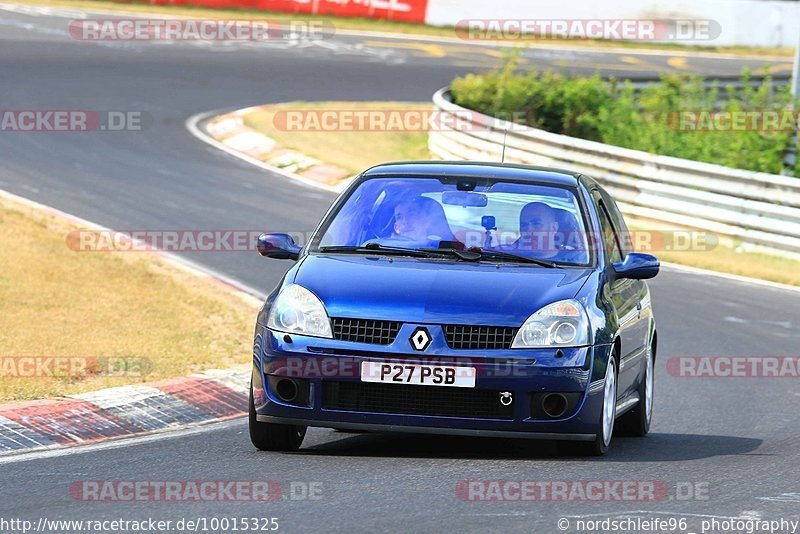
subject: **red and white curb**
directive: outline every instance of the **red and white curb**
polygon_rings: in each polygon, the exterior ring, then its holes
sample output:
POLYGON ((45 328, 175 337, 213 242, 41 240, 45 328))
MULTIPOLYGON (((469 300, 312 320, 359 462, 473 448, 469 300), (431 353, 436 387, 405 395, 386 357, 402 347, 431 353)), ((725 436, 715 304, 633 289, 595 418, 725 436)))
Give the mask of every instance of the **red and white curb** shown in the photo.
MULTIPOLYGON (((244 415, 247 410, 250 371, 241 368, 224 370, 209 370, 197 375, 157 382, 110 388, 71 396, 0 404, 0 456, 35 450, 51 449, 99 442, 112 439, 180 429, 211 422, 225 420, 244 415)), ((265 294, 211 270, 167 252, 153 251, 161 260, 185 272, 212 281, 254 307, 254 313, 263 302, 265 294)), ((61 219, 85 229, 106 231, 110 229, 0 189, 0 198, 31 208, 50 217, 61 219)))
POLYGON ((210 371, 200 375, 163 381, 156 383, 117 387, 55 399, 46 399, 0 405, 0 455, 24 451, 48 449, 92 443, 118 438, 179 429, 194 425, 224 420, 245 415, 247 408, 250 373, 245 371, 210 371))

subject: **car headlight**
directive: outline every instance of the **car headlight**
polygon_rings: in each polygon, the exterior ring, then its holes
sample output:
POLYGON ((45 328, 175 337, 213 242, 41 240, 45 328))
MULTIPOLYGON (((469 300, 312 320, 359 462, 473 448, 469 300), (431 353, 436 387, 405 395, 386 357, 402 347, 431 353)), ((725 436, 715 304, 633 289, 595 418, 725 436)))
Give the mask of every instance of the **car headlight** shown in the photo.
POLYGON ((299 285, 291 284, 282 290, 271 306, 267 323, 268 328, 277 331, 318 337, 333 338, 331 324, 324 306, 318 297, 307 289, 299 285))
POLYGON ((588 317, 582 305, 576 300, 570 299, 553 303, 542 308, 530 316, 518 331, 512 344, 512 348, 535 348, 584 346, 588 344, 590 327, 588 317))

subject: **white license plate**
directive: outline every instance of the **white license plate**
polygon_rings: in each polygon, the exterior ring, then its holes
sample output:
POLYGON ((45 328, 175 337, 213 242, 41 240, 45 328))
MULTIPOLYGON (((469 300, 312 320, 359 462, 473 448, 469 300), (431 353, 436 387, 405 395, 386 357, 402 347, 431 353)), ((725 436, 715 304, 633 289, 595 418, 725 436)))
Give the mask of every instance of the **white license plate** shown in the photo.
POLYGON ((368 382, 394 384, 404 384, 475 388, 476 374, 476 368, 472 367, 427 365, 374 362, 361 362, 361 382, 368 382))

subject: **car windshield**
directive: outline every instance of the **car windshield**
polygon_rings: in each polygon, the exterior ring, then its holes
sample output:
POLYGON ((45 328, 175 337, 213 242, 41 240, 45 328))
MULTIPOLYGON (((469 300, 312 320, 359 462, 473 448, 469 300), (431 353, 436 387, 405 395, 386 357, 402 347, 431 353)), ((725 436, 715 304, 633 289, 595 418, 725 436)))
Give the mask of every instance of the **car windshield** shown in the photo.
POLYGON ((365 253, 392 249, 396 254, 399 249, 413 251, 449 250, 480 252, 482 258, 492 261, 508 261, 541 260, 551 264, 586 265, 590 262, 583 216, 574 190, 553 185, 500 181, 494 179, 372 178, 361 183, 324 225, 321 233, 312 244, 311 251, 365 253))

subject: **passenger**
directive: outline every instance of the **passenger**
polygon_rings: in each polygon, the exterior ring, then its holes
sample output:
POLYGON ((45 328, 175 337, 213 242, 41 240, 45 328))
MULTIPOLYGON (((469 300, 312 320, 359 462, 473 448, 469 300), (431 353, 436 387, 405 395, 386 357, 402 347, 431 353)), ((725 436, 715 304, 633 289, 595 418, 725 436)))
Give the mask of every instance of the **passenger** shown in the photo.
POLYGON ((402 201, 395 207, 394 216, 394 231, 396 236, 403 239, 413 241, 427 247, 438 248, 440 241, 451 241, 455 240, 446 218, 443 208, 438 202, 431 198, 419 196, 413 199, 402 201))

